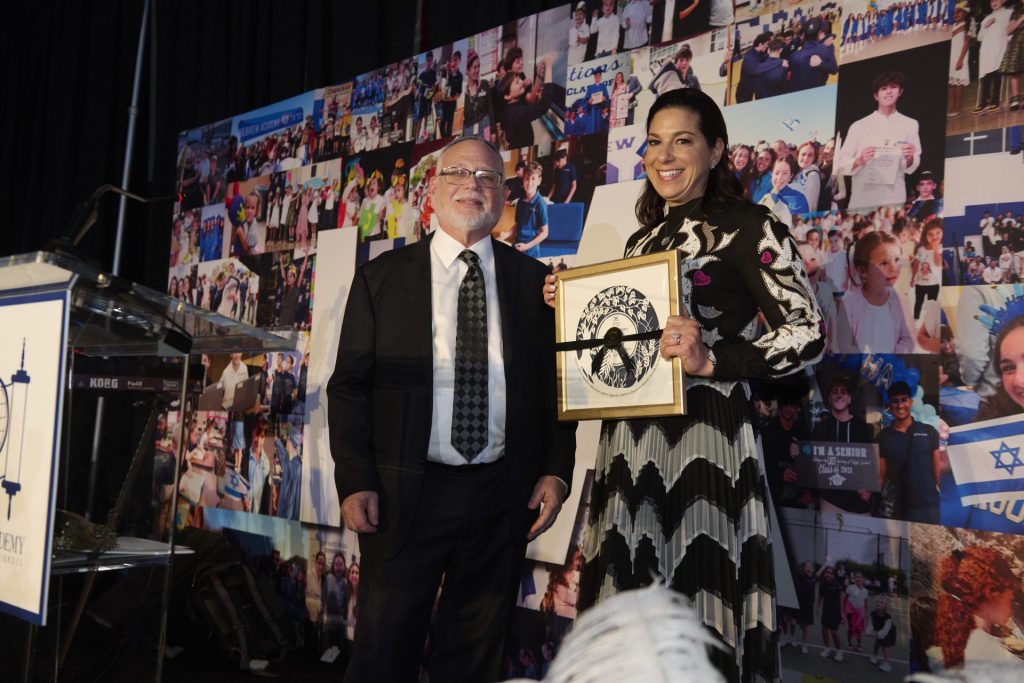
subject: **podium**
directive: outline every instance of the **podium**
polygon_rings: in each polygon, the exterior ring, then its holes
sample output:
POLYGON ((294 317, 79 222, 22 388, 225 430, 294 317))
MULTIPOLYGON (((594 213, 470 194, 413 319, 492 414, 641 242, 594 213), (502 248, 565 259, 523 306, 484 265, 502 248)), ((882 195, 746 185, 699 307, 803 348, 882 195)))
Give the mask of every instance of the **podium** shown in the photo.
MULTIPOLYGON (((46 625, 51 576, 163 564, 165 572, 156 680, 160 680, 165 640, 171 569, 175 555, 191 552, 175 544, 174 514, 167 530, 167 542, 123 538, 108 552, 55 551, 53 539, 59 492, 68 490, 69 431, 76 358, 159 357, 180 365, 178 430, 185 428, 194 402, 189 400, 189 357, 195 354, 258 353, 294 348, 294 340, 254 328, 104 272, 65 255, 38 252, 0 258, 0 530, 0 610, 29 622, 28 649, 37 627, 46 625)), ((176 510, 185 437, 179 434, 175 460, 172 511, 176 510)), ((81 603, 71 627, 72 633, 81 612, 81 603)))

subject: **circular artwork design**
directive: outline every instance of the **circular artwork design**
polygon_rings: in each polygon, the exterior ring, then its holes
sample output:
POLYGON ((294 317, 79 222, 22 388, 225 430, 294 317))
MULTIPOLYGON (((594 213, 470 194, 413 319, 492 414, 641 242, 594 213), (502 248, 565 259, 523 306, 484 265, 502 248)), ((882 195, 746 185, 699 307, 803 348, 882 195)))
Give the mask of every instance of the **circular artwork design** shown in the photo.
POLYGON ((622 396, 632 394, 648 381, 659 358, 659 339, 619 342, 624 337, 660 330, 660 325, 655 307, 643 292, 628 286, 617 285, 600 291, 587 304, 581 313, 576 332, 577 341, 605 340, 604 346, 576 351, 576 359, 581 375, 592 388, 605 395, 622 396), (594 363, 596 358, 601 358, 595 372, 594 363), (623 354, 629 360, 623 363, 623 354))

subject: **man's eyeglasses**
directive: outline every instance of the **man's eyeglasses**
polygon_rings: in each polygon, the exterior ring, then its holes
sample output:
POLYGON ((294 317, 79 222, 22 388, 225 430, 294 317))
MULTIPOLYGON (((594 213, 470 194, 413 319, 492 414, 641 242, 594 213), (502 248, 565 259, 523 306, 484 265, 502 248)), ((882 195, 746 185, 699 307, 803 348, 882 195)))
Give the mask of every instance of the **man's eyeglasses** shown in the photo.
POLYGON ((470 178, 475 176, 477 182, 484 188, 497 188, 502 181, 502 174, 494 170, 486 169, 471 171, 469 169, 458 167, 445 167, 438 173, 450 183, 454 185, 464 185, 469 182, 470 178))

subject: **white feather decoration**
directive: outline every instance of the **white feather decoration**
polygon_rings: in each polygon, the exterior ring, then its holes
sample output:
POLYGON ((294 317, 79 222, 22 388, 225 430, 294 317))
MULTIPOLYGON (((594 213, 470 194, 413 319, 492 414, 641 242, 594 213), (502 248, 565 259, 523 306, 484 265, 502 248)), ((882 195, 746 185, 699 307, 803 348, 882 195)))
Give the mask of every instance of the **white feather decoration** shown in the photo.
POLYGON ((1022 663, 1007 662, 972 661, 964 665, 962 669, 954 671, 947 671, 941 674, 929 674, 919 673, 909 676, 906 680, 911 683, 1019 683, 1022 679, 1022 663))
POLYGON ((544 680, 548 683, 593 683, 613 681, 617 683, 707 683, 725 681, 720 672, 709 662, 706 647, 723 647, 702 624, 686 598, 658 583, 646 588, 619 593, 580 615, 570 633, 565 639, 544 680))

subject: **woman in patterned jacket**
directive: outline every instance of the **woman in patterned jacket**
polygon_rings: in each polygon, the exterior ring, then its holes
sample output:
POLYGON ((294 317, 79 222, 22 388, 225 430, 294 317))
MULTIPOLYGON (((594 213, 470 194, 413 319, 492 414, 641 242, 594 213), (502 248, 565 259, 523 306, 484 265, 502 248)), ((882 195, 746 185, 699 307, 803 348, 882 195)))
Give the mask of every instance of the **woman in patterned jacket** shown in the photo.
MULTIPOLYGON (((673 249, 680 251, 684 316, 670 316, 659 339, 662 358, 680 357, 687 373, 687 416, 603 422, 583 554, 579 607, 589 606, 620 591, 648 584, 656 576, 692 599, 702 621, 717 634, 727 649, 711 656, 729 680, 775 679, 779 676, 774 609, 775 585, 763 460, 750 418, 748 378, 778 378, 798 371, 821 356, 824 346, 820 314, 796 247, 786 227, 767 209, 743 199, 743 190, 725 159, 729 139, 721 112, 711 98, 695 89, 680 89, 661 95, 651 108, 647 122, 647 150, 644 156, 647 181, 635 208, 641 227, 627 240, 626 257, 673 249), (760 334, 758 319, 762 313, 771 331, 760 334)), ((553 304, 557 279, 551 275, 545 287, 545 299, 553 304)))

